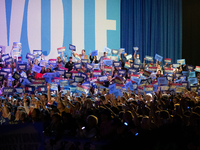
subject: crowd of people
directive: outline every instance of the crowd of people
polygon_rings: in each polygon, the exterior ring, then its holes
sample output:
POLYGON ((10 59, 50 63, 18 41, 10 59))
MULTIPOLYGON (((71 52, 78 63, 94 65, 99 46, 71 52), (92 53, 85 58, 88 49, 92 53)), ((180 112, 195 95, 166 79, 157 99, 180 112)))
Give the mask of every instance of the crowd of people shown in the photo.
MULTIPOLYGON (((8 77, 3 79, 1 83, 1 98, 0 125, 14 124, 35 123, 42 122, 45 140, 45 149, 75 149, 177 149, 196 150, 200 149, 200 102, 198 94, 198 82, 191 86, 196 86, 196 90, 191 90, 187 75, 184 82, 188 82, 187 86, 183 86, 182 91, 178 92, 174 89, 161 90, 161 85, 157 84, 156 89, 148 91, 142 90, 138 88, 147 85, 152 85, 156 83, 159 77, 166 77, 168 80, 167 87, 173 84, 180 87, 183 81, 175 75, 184 71, 193 72, 194 70, 188 70, 187 65, 183 64, 176 68, 173 68, 172 64, 166 64, 161 67, 161 63, 157 59, 155 64, 152 62, 146 63, 145 58, 142 64, 136 50, 131 60, 126 58, 127 54, 118 53, 119 59, 112 62, 120 62, 120 66, 106 66, 104 60, 109 60, 106 51, 98 60, 96 56, 87 56, 84 49, 78 59, 75 63, 76 55, 74 52, 67 63, 64 57, 58 57, 55 65, 42 66, 40 73, 32 71, 34 65, 40 66, 40 62, 36 59, 33 61, 27 60, 27 70, 20 70, 16 68, 20 63, 14 56, 12 63, 6 64, 1 58, 1 69, 10 67, 12 71, 8 73, 8 77), (46 74, 58 72, 59 68, 66 68, 65 72, 72 72, 72 74, 76 71, 86 74, 83 81, 79 82, 74 81, 74 76, 64 77, 62 73, 57 76, 68 81, 73 79, 73 82, 68 82, 68 87, 65 93, 65 87, 61 87, 57 81, 58 88, 55 92, 51 88, 51 84, 55 82, 52 77, 50 82, 45 80, 43 84, 47 88, 46 92, 39 92, 36 87, 34 93, 25 92, 25 86, 23 83, 26 77, 31 83, 39 79, 43 79, 46 74), (23 88, 24 92, 20 93, 16 91, 11 95, 5 95, 3 91, 5 87, 23 88), (82 59, 89 59, 91 64, 99 64, 98 68, 89 69, 85 67, 86 63, 81 62, 82 59), (10 77, 16 72, 22 76, 18 80, 10 77), (151 67, 157 67, 154 72, 149 70, 150 75, 143 74, 151 67), (173 69, 173 73, 169 75, 165 73, 165 68, 169 68, 173 69), (84 90, 77 89, 74 91, 70 91, 71 84, 77 88, 82 86, 84 90), (132 80, 132 77, 142 79, 140 84, 132 80), (131 68, 137 70, 136 73, 128 72, 131 68), (100 70, 100 75, 94 75, 95 70, 100 70), (116 84, 114 92, 111 91, 110 87, 116 84), (76 69, 75 64, 81 64, 81 68, 76 69), (120 74, 118 70, 125 70, 125 74, 120 74), (102 76, 106 77, 104 81, 99 81, 102 76), (116 94, 115 91, 120 91, 120 94, 116 94), (138 69, 133 65, 139 65, 138 69), (86 88, 85 83, 89 83, 86 88), (127 87, 127 83, 132 83, 127 87), (107 67, 111 67, 110 71, 107 67)), ((199 75, 196 71, 195 78, 199 81, 199 75)), ((1 54, 2 59, 5 54, 1 54)))

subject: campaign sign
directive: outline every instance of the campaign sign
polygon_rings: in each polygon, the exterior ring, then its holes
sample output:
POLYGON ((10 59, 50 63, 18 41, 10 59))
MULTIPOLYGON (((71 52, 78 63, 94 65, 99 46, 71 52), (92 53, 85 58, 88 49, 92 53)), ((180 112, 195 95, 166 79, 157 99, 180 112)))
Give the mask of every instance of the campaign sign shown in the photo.
POLYGON ((72 73, 72 77, 78 76, 78 71, 69 71, 72 73))
POLYGON ((190 71, 194 71, 194 66, 190 65, 187 65, 187 70, 190 71))
POLYGON ((118 49, 112 49, 112 54, 114 55, 118 55, 119 51, 118 49))
POLYGON ((157 71, 157 67, 148 67, 148 71, 155 72, 157 71))
POLYGON ((10 73, 12 72, 12 68, 2 68, 3 71, 10 73))
POLYGON ((94 77, 101 76, 101 70, 95 70, 94 69, 93 74, 94 77))
POLYGON ((183 75, 180 73, 175 73, 175 78, 178 78, 183 75))
POLYGON ((88 63, 86 63, 85 66, 85 68, 89 69, 87 70, 92 70, 93 69, 93 65, 88 63))
POLYGON ((79 76, 75 76, 74 79, 74 81, 78 83, 82 83, 84 81, 84 77, 79 76))
POLYGON ((8 72, 2 71, 0 69, 0 75, 4 75, 4 78, 7 78, 8 74, 8 72))
POLYGON ((81 69, 82 65, 81 63, 74 63, 74 69, 81 69))
POLYGON ((176 93, 180 93, 184 92, 185 88, 186 87, 178 87, 180 86, 176 87, 175 93, 176 91, 176 93))
POLYGON ((166 77, 158 77, 157 79, 158 85, 162 84, 163 85, 167 85, 168 83, 168 81, 166 77))
POLYGON ((179 64, 184 65, 185 63, 185 59, 178 59, 177 62, 179 64))
POLYGON ((173 68, 177 68, 180 67, 180 64, 173 64, 173 66, 172 64, 173 68))
POLYGON ((182 82, 182 86, 186 88, 187 90, 188 86, 188 82, 186 81, 184 82, 182 82))
POLYGON ((119 53, 123 54, 124 52, 125 54, 125 48, 119 48, 119 53))
POLYGON ((113 67, 121 67, 121 62, 117 61, 119 62, 113 62, 113 67))
POLYGON ((37 89, 38 93, 47 93, 47 86, 38 86, 37 89))
POLYGON ((92 56, 97 56, 98 54, 98 50, 95 50, 91 52, 91 56, 94 57, 92 56))
POLYGON ((107 76, 100 76, 99 79, 100 82, 106 81, 107 80, 107 76))
POLYGON ((50 64, 55 65, 57 60, 55 59, 49 59, 48 62, 50 64))
POLYGON ((3 90, 3 94, 6 95, 13 95, 14 93, 15 88, 11 87, 4 87, 3 90))
POLYGON ((152 73, 146 70, 145 69, 143 75, 149 77, 151 74, 152 73))
POLYGON ((112 71, 112 67, 104 66, 104 71, 107 72, 111 72, 112 71))
POLYGON ((195 70, 196 72, 200 72, 200 66, 196 66, 195 70))
POLYGON ((145 58, 145 60, 149 61, 153 61, 153 57, 149 56, 146 55, 145 58))
POLYGON ((16 92, 20 94, 24 93, 23 88, 15 88, 16 92))
POLYGON ((29 59, 33 61, 35 59, 35 55, 28 53, 27 52, 26 59, 29 59))
POLYGON ((188 81, 190 85, 193 84, 197 84, 197 78, 188 78, 188 81))
POLYGON ((118 70, 118 75, 120 75, 125 76, 126 74, 126 70, 118 70))
POLYGON ((33 65, 32 70, 33 71, 39 73, 41 72, 42 69, 43 68, 37 65, 33 65))
POLYGON ((8 57, 10 58, 5 59, 5 63, 7 64, 11 64, 13 59, 11 58, 13 57, 8 57))
POLYGON ((131 80, 135 82, 135 84, 136 82, 138 86, 139 85, 141 81, 141 79, 136 77, 132 77, 131 80))
POLYGON ((85 64, 88 63, 89 60, 87 59, 81 59, 81 63, 85 64))
POLYGON ((116 89, 113 93, 113 94, 117 99, 118 95, 119 97, 122 96, 121 91, 118 89, 116 89))
POLYGON ((34 94, 35 88, 35 86, 30 86, 26 85, 25 88, 25 93, 27 93, 34 94))
POLYGON ((137 47, 133 47, 134 51, 138 51, 139 48, 137 47))
POLYGON ((157 54, 155 56, 155 60, 158 60, 160 63, 162 61, 163 57, 157 54))
POLYGON ((59 80, 60 87, 64 88, 64 87, 68 86, 68 80, 59 80))
POLYGON ((187 81, 187 76, 181 76, 178 78, 182 80, 182 82, 183 82, 187 81))
POLYGON ((129 64, 131 63, 126 62, 125 63, 124 67, 128 69, 129 69, 131 65, 129 64))
POLYGON ((195 92, 197 92, 197 86, 190 86, 190 91, 195 92))
POLYGON ((3 62, 4 60, 10 57, 9 54, 3 54, 2 57, 3 62))
POLYGON ((107 66, 112 66, 113 60, 104 60, 103 63, 107 66))
POLYGON ((48 61, 46 60, 40 60, 40 66, 47 66, 48 65, 48 61))
POLYGON ((160 87, 160 91, 168 91, 169 90, 169 86, 167 85, 161 85, 160 87))
POLYGON ((171 58, 164 58, 164 62, 170 64, 171 62, 171 58))
POLYGON ((0 75, 0 81, 3 81, 4 79, 4 75, 0 75))
POLYGON ((114 84, 110 85, 109 84, 108 90, 109 88, 109 94, 114 92, 116 89, 116 85, 114 84))
POLYGON ((125 84, 125 88, 127 89, 130 88, 128 89, 133 90, 133 85, 131 81, 130 81, 125 84))
POLYGON ((21 43, 19 42, 13 42, 13 47, 21 47, 21 43))
POLYGON ((84 77, 85 81, 88 77, 87 74, 83 73, 79 73, 79 76, 84 77))
POLYGON ((145 90, 145 93, 152 93, 153 91, 153 85, 146 85, 144 86, 145 90))
POLYGON ((76 46, 75 46, 71 44, 69 44, 69 49, 73 51, 76 51, 76 46))
POLYGON ((18 70, 27 70, 27 64, 18 64, 17 67, 18 70))
POLYGON ((190 72, 189 71, 189 76, 187 77, 192 78, 196 77, 196 75, 194 71, 190 72))
POLYGON ((57 71, 59 74, 60 75, 64 75, 65 71, 66 70, 59 70, 61 69, 57 70, 57 71))
POLYGON ((107 54, 110 54, 111 53, 111 49, 107 47, 104 47, 103 52, 107 52, 107 54))
POLYGON ((137 69, 134 69, 130 68, 129 70, 128 68, 128 73, 130 74, 133 73, 131 74, 136 74, 137 73, 137 69))
POLYGON ((132 59, 132 54, 130 54, 126 56, 126 58, 127 60, 132 59))
POLYGON ((189 76, 189 72, 187 71, 182 71, 183 76, 187 76, 188 77, 189 76))
POLYGON ((65 47, 61 47, 57 48, 58 53, 61 53, 65 51, 65 47))
POLYGON ((138 64, 133 64, 133 68, 138 69, 140 68, 140 65, 138 64))
POLYGON ((19 80, 21 76, 20 75, 19 73, 15 72, 12 77, 13 78, 16 80, 19 80))
POLYGON ((173 69, 171 68, 165 68, 164 70, 165 74, 173 74, 173 69))

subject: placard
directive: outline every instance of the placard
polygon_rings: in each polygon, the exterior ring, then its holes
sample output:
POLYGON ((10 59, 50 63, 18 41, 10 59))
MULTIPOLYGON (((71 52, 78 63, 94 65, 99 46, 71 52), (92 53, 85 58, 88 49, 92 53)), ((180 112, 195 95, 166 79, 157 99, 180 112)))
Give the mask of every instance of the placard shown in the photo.
POLYGON ((69 49, 73 51, 76 51, 76 46, 75 46, 71 44, 69 44, 69 49))
POLYGON ((149 77, 151 74, 152 73, 146 70, 145 69, 143 75, 149 77))
POLYGON ((134 51, 138 51, 140 49, 137 47, 133 47, 134 51))
POLYGON ((158 85, 162 84, 163 85, 167 85, 168 83, 168 81, 166 77, 158 77, 157 79, 158 85))
POLYGON ((107 52, 107 54, 110 54, 111 53, 111 49, 107 47, 104 47, 103 52, 107 52))
POLYGON ((15 88, 16 92, 20 94, 24 93, 24 92, 23 88, 15 88))
POLYGON ((34 61, 35 57, 35 55, 28 53, 27 52, 26 59, 30 59, 30 60, 34 61))
POLYGON ((149 56, 146 55, 145 58, 145 60, 149 61, 153 61, 153 57, 149 56))
POLYGON ((4 78, 7 78, 8 74, 8 72, 2 71, 0 69, 0 75, 4 75, 4 78))
POLYGON ((60 87, 63 88, 67 86, 68 86, 68 80, 59 80, 60 87))
POLYGON ((81 63, 74 63, 74 69, 81 69, 82 65, 81 63))
POLYGON ((183 75, 180 73, 175 73, 175 78, 178 78, 183 75))
POLYGON ((118 49, 112 49, 112 54, 114 55, 118 55, 119 51, 118 49))
POLYGON ((94 57, 92 56, 97 56, 98 54, 98 50, 95 50, 91 52, 91 56, 94 57))
POLYGON ((126 70, 118 70, 118 75, 126 76, 126 70))
POLYGON ((87 59, 81 59, 81 63, 85 64, 89 62, 89 60, 87 59))
POLYGON ((140 68, 140 65, 138 64, 133 64, 133 68, 138 69, 140 68))
POLYGON ((185 59, 178 59, 177 62, 179 64, 184 65, 185 63, 185 59))
POLYGON ((187 65, 187 70, 190 71, 194 71, 194 66, 190 65, 187 65))
POLYGON ((116 85, 114 84, 110 85, 109 84, 108 90, 109 88, 109 94, 114 93, 112 92, 116 91, 116 85))
POLYGON ((129 70, 128 68, 128 73, 131 74, 136 74, 138 69, 134 69, 130 68, 129 70))
MULTIPOLYGON (((85 66, 85 68, 89 69, 87 70, 92 70, 93 69, 93 65, 88 63, 86 63, 85 66)), ((98 65, 98 64, 97 63, 97 65, 98 65)), ((99 67, 98 66, 98 68, 99 68, 99 67)))
POLYGON ((3 71, 10 73, 12 72, 12 68, 2 68, 3 71))
POLYGON ((136 83, 138 84, 136 85, 140 85, 141 79, 136 77, 132 77, 131 80, 135 82, 136 83))
POLYGON ((57 48, 58 53, 61 53, 65 51, 65 47, 61 47, 57 48))
POLYGON ((165 74, 173 74, 173 69, 171 68, 165 68, 164 70, 165 74))
POLYGON ((189 76, 187 77, 192 78, 196 77, 196 75, 194 71, 190 71, 192 72, 189 72, 189 76))
POLYGON ((103 63, 107 66, 112 66, 113 60, 104 60, 103 63))
POLYGON ((15 72, 12 77, 13 78, 16 80, 19 80, 21 76, 20 75, 19 73, 15 72))
POLYGON ((75 76, 74 79, 74 81, 78 83, 82 83, 84 81, 84 77, 80 76, 75 76))
POLYGON ((18 70, 27 70, 27 64, 18 64, 17 67, 18 70))
POLYGON ((116 76, 114 80, 114 82, 119 84, 123 84, 123 79, 121 77, 117 76, 116 76))
POLYGON ((160 63, 162 61, 163 57, 157 54, 155 56, 155 60, 158 60, 160 63))
POLYGON ((99 79, 100 82, 108 80, 107 76, 100 76, 99 79))
POLYGON ((126 62, 125 63, 124 67, 128 69, 130 68, 130 63, 126 62))
POLYGON ((193 92, 197 92, 197 86, 190 86, 190 91, 193 92))
POLYGON ((113 67, 121 67, 121 62, 117 61, 118 62, 113 62, 113 67))
POLYGON ((33 71, 39 73, 41 72, 42 69, 43 68, 37 65, 33 65, 32 70, 33 71))
POLYGON ((187 71, 182 71, 182 73, 183 75, 188 77, 189 76, 189 72, 187 71))
POLYGON ((94 69, 93 74, 94 77, 101 76, 101 70, 95 70, 94 69))
POLYGON ((13 42, 13 47, 21 47, 21 43, 19 42, 13 42))
POLYGON ((48 65, 48 61, 46 60, 40 60, 40 66, 43 66, 41 67, 46 66, 48 65))
POLYGON ((200 66, 196 66, 195 70, 196 72, 200 72, 200 66))
POLYGON ((55 59, 49 59, 48 62, 48 64, 55 65, 57 60, 55 59))
POLYGON ((170 64, 171 64, 171 58, 164 58, 164 62, 170 64))
POLYGON ((168 91, 169 90, 169 86, 167 85, 161 85, 160 87, 160 91, 168 91))
POLYGON ((84 77, 85 81, 88 77, 87 74, 83 73, 79 73, 79 76, 84 77))
POLYGON ((4 87, 3 90, 3 94, 6 95, 13 95, 14 94, 14 90, 16 90, 12 87, 4 87))
POLYGON ((153 91, 153 85, 146 85, 144 86, 145 90, 145 93, 152 93, 153 91))
POLYGON ((0 81, 3 81, 4 79, 4 75, 0 75, 0 81))
POLYGON ((10 57, 9 54, 3 54, 2 56, 2 60, 5 61, 5 59, 6 59, 10 57))
POLYGON ((25 88, 25 93, 27 93, 34 94, 35 88, 35 86, 30 86, 26 85, 25 88))
POLYGON ((173 68, 176 68, 180 67, 180 64, 173 64, 173 68))
POLYGON ((126 58, 127 60, 132 59, 132 54, 130 54, 126 56, 126 58))
POLYGON ((38 93, 47 93, 47 86, 39 86, 37 87, 38 93))
POLYGON ((194 84, 192 85, 197 84, 197 78, 188 78, 188 81, 190 85, 192 84, 194 84))
POLYGON ((119 48, 119 53, 124 54, 125 52, 125 48, 119 48))
POLYGON ((7 64, 11 64, 13 59, 11 58, 13 57, 8 57, 10 58, 5 59, 5 63, 7 64))
POLYGON ((148 67, 148 71, 155 72, 157 71, 157 67, 148 67))
POLYGON ((104 71, 107 72, 111 72, 112 71, 112 67, 106 66, 104 66, 104 71))

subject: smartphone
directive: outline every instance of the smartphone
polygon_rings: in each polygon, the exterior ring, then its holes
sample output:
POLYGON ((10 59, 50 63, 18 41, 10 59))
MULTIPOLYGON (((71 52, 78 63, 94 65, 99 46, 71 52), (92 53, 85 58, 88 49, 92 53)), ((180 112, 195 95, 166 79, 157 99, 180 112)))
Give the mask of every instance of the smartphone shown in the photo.
POLYGON ((86 128, 84 126, 80 129, 84 130, 86 128))
POLYGON ((124 125, 128 126, 128 123, 126 122, 124 122, 124 125))

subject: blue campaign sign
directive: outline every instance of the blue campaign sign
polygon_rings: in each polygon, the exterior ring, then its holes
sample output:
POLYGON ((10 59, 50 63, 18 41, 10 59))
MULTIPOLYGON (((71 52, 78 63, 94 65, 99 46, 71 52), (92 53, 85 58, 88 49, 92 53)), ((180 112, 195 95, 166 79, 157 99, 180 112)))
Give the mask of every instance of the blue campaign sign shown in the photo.
POLYGON ((18 69, 19 70, 27 70, 27 64, 19 64, 17 65, 18 69))
POLYGON ((180 73, 175 73, 175 78, 178 78, 183 75, 180 73))
POLYGON ((120 75, 125 76, 126 74, 126 70, 118 70, 118 75, 120 75))
POLYGON ((82 65, 81 63, 74 63, 74 68, 77 69, 81 69, 82 65))
POLYGON ((149 61, 153 61, 153 57, 149 56, 146 55, 145 58, 145 60, 149 61))
POLYGON ((194 66, 191 65, 187 65, 187 70, 192 71, 194 71, 194 66))
POLYGON ((116 85, 114 84, 110 85, 109 86, 109 94, 114 92, 116 89, 116 85))
POLYGON ((183 76, 187 76, 188 77, 189 76, 189 72, 187 71, 182 71, 183 76))
POLYGON ((113 67, 121 67, 121 62, 117 61, 118 62, 113 62, 113 67))
POLYGON ((28 53, 27 52, 26 59, 29 59, 33 61, 35 59, 35 55, 28 53))
POLYGON ((138 69, 136 69, 130 68, 129 70, 128 68, 128 73, 131 74, 131 73, 136 74, 137 74, 138 69))
POLYGON ((189 72, 189 78, 193 78, 196 77, 195 71, 191 71, 193 72, 189 72))
POLYGON ((130 79, 138 84, 136 85, 140 85, 141 79, 140 78, 133 77, 130 79))
POLYGON ((155 59, 161 62, 163 58, 163 57, 157 54, 155 55, 155 59))
POLYGON ((190 86, 190 91, 195 92, 197 92, 197 88, 198 90, 197 86, 190 86))
POLYGON ((91 52, 91 56, 97 56, 98 54, 98 50, 95 50, 91 52))
POLYGON ((85 68, 89 69, 87 70, 92 70, 93 69, 93 65, 88 63, 86 63, 85 66, 85 68))
POLYGON ((69 44, 69 49, 75 51, 76 51, 76 46, 75 46, 71 44, 69 44))
POLYGON ((6 95, 13 95, 15 91, 15 88, 11 87, 4 87, 3 90, 3 94, 6 95))
POLYGON ((11 64, 13 59, 11 58, 13 57, 8 57, 10 58, 5 59, 5 63, 7 64, 11 64))
POLYGON ((118 55, 119 51, 118 49, 112 49, 112 54, 114 55, 118 55))
POLYGON ((197 84, 197 78, 188 78, 188 81, 190 85, 193 84, 197 84))
POLYGON ((103 52, 107 52, 107 54, 110 54, 111 53, 111 49, 107 47, 104 47, 103 52))
POLYGON ((163 85, 167 85, 168 83, 167 77, 158 77, 157 79, 158 85, 162 84, 163 85))
POLYGON ((35 65, 32 67, 32 71, 39 73, 40 73, 40 72, 42 69, 43 68, 37 65, 35 65))
POLYGON ((103 61, 106 66, 112 66, 113 61, 111 60, 105 60, 103 61))
POLYGON ((185 63, 185 59, 178 59, 177 62, 179 64, 184 65, 185 63))

